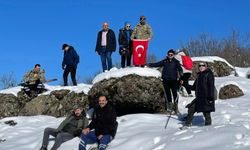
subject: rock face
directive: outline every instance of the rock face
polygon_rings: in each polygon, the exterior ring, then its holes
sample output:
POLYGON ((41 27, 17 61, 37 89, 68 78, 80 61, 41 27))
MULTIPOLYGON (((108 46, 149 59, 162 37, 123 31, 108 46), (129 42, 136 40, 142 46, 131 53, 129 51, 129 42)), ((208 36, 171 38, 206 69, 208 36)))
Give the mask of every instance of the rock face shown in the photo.
POLYGON ((114 106, 118 115, 121 115, 135 113, 156 113, 161 112, 165 110, 164 93, 162 83, 159 78, 151 77, 144 77, 136 75, 130 75, 120 78, 112 78, 108 80, 104 80, 93 85, 93 86, 88 93, 88 96, 90 107, 95 107, 98 103, 98 97, 101 93, 107 96, 107 97, 114 106))
POLYGON ((31 115, 49 115, 57 117, 64 116, 68 115, 72 110, 73 107, 76 103, 82 105, 84 109, 86 109, 88 105, 87 95, 83 93, 79 93, 71 92, 68 90, 57 90, 59 91, 54 91, 52 92, 48 95, 41 95, 33 99, 31 99, 23 93, 19 92, 17 97, 11 94, 0 94, 0 116, 3 117, 11 116, 24 115, 26 116, 31 115))
POLYGON ((244 95, 243 91, 237 86, 233 84, 228 84, 230 85, 227 85, 221 88, 219 92, 219 98, 222 99, 227 99, 239 97, 244 95))
MULTIPOLYGON (((213 72, 216 78, 217 77, 221 77, 231 75, 234 70, 234 68, 232 68, 226 63, 222 61, 215 61, 213 62, 207 62, 208 66, 213 72)), ((200 62, 201 61, 194 61, 193 64, 192 76, 191 79, 195 79, 197 75, 198 70, 198 66, 200 62)))

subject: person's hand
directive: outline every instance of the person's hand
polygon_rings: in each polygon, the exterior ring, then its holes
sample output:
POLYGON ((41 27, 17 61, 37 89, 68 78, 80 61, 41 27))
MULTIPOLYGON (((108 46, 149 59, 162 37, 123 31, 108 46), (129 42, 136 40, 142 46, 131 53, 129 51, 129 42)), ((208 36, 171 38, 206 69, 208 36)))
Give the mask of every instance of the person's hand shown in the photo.
POLYGON ((96 50, 96 54, 100 55, 101 54, 97 51, 96 50))
POLYGON ((214 102, 214 99, 210 97, 206 98, 208 99, 208 103, 211 104, 215 103, 214 102))
POLYGON ((99 135, 97 138, 100 140, 103 136, 104 135, 99 135))
POLYGON ((85 135, 89 133, 90 131, 90 129, 88 128, 86 128, 82 130, 82 133, 85 135))
POLYGON ((182 85, 184 81, 182 80, 180 80, 180 84, 182 85))
POLYGON ((148 38, 148 41, 151 41, 152 38, 148 38))
POLYGON ((62 68, 63 71, 65 69, 63 65, 62 68))

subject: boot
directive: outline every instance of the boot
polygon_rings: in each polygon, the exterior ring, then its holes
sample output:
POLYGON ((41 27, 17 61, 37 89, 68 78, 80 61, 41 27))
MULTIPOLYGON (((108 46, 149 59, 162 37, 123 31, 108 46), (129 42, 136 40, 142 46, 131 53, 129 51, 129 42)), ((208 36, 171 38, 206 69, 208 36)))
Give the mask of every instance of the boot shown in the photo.
POLYGON ((180 113, 178 107, 178 103, 174 103, 174 109, 173 107, 175 114, 176 115, 180 115, 180 113))

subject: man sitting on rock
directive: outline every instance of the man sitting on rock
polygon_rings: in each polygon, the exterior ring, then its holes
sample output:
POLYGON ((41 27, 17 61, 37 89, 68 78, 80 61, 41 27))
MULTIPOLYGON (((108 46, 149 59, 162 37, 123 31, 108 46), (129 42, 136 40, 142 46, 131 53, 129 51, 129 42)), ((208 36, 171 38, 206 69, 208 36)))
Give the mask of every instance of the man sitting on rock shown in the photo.
POLYGON ((33 70, 27 72, 24 76, 22 82, 24 83, 20 84, 20 85, 24 87, 22 90, 30 97, 36 97, 38 94, 43 92, 44 88, 43 82, 44 83, 46 81, 44 76, 45 72, 45 70, 40 68, 41 67, 40 64, 36 64, 34 69, 31 69, 33 70))
POLYGON ((86 150, 86 144, 89 144, 98 143, 98 149, 101 150, 105 150, 107 146, 107 144, 111 142, 111 141, 114 137, 115 136, 118 124, 116 120, 116 113, 114 109, 109 105, 107 100, 105 96, 101 95, 99 98, 98 103, 99 101, 99 106, 94 110, 93 117, 91 122, 88 126, 87 128, 83 129, 79 146, 79 150, 86 150))
POLYGON ((65 142, 72 139, 77 136, 80 136, 81 133, 83 128, 85 128, 88 124, 88 120, 86 117, 86 115, 83 109, 80 105, 75 105, 73 108, 73 110, 72 114, 67 117, 59 126, 57 129, 53 128, 45 128, 44 133, 42 147, 41 146, 40 150, 47 150, 47 148, 49 140, 49 136, 51 135, 55 137, 55 142, 51 149, 52 150, 57 150, 63 142, 65 142))

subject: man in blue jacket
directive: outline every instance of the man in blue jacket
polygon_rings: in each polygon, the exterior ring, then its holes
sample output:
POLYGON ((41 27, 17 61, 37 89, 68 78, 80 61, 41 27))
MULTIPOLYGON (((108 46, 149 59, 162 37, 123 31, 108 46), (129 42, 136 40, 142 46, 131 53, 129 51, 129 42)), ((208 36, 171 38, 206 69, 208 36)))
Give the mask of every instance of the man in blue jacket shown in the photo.
POLYGON ((63 44, 62 46, 62 50, 64 50, 64 55, 62 63, 62 68, 64 71, 63 76, 64 82, 64 86, 68 86, 68 74, 71 73, 71 77, 73 85, 76 86, 77 84, 75 76, 76 76, 76 72, 77 66, 79 62, 79 56, 72 46, 71 46, 67 44, 63 44))

